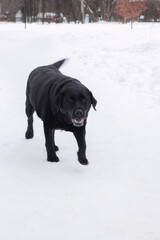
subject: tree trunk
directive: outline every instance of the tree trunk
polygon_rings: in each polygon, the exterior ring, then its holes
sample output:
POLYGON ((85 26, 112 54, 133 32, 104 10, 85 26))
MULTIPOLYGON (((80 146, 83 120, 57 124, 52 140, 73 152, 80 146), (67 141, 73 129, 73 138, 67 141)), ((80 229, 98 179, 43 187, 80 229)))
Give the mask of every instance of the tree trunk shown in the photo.
POLYGON ((81 12, 82 20, 82 24, 84 24, 84 0, 81 0, 81 12))

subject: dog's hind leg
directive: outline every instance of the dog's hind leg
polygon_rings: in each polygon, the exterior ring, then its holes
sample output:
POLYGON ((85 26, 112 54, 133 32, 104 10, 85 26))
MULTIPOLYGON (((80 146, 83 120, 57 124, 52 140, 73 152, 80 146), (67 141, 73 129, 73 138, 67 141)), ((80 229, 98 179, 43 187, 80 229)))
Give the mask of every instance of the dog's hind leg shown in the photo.
POLYGON ((28 125, 27 130, 25 134, 26 139, 30 139, 33 138, 34 133, 33 130, 33 117, 34 109, 31 104, 28 98, 26 100, 26 113, 28 120, 28 125))

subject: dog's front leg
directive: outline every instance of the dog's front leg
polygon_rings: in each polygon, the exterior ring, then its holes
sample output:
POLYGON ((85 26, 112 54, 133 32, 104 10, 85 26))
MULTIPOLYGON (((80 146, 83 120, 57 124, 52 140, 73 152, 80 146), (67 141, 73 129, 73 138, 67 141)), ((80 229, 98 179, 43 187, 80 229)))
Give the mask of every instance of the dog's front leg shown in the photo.
POLYGON ((55 150, 56 148, 54 140, 54 136, 55 130, 51 129, 49 129, 44 123, 44 128, 45 140, 45 144, 47 152, 47 160, 51 162, 58 162, 59 160, 59 159, 56 155, 55 150))
POLYGON ((78 129, 78 130, 74 132, 74 135, 77 141, 79 149, 78 152, 78 160, 81 164, 86 165, 88 164, 88 161, 86 157, 86 148, 85 133, 85 127, 81 129, 78 129))

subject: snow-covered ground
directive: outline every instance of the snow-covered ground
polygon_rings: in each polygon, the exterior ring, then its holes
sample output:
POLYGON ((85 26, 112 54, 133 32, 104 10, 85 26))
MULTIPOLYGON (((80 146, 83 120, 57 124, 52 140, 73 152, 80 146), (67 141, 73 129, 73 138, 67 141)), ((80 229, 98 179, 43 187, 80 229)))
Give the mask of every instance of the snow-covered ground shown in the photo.
POLYGON ((160 100, 160 24, 142 24, 134 24, 134 29, 130 30, 130 25, 114 24, 62 25, 28 25, 26 32, 22 24, 0 24, 0 235, 3 240, 139 240, 160 240, 160 100), (51 163, 46 160, 42 123, 35 115, 35 136, 33 140, 25 140, 24 135, 26 128, 26 118, 24 112, 25 88, 28 75, 37 66, 50 64, 63 58, 69 58, 69 61, 60 69, 63 73, 77 78, 90 88, 98 102, 97 112, 91 109, 87 127, 87 154, 90 164, 86 166, 81 166, 77 160, 77 147, 74 137, 69 133, 59 131, 56 135, 57 144, 60 148, 58 155, 60 159, 60 163, 51 163))

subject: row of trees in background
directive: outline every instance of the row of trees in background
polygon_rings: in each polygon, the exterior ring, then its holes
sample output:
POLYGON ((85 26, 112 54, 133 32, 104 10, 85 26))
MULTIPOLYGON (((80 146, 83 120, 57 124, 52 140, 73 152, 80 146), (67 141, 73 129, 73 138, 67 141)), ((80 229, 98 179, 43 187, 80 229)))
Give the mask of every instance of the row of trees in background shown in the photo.
POLYGON ((76 22, 81 22, 85 21, 90 22, 95 22, 100 20, 107 21, 120 21, 124 22, 136 20, 140 20, 140 16, 144 16, 144 21, 160 21, 160 0, 0 0, 0 21, 16 21, 19 17, 23 22, 25 10, 26 8, 26 16, 28 22, 41 21, 54 22, 59 23, 64 21, 69 22, 73 21, 76 22), (19 12, 19 15, 16 13, 19 12))

